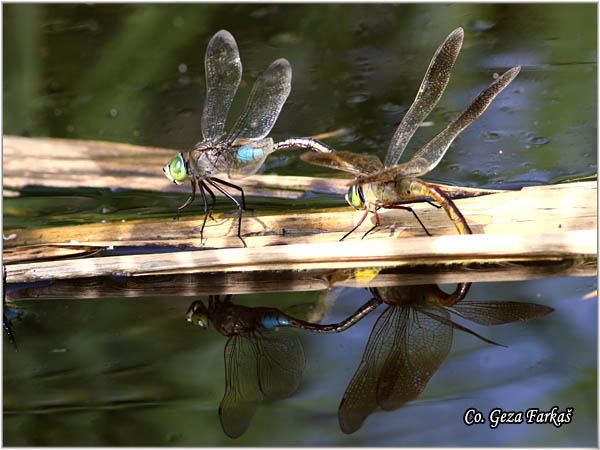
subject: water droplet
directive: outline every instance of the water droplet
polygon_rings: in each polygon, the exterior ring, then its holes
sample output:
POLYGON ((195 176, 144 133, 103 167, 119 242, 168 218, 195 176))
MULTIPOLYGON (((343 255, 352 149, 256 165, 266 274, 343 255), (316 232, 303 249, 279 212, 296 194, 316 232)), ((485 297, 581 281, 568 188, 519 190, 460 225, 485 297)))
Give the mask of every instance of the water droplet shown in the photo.
POLYGON ((178 66, 178 70, 180 73, 184 73, 187 72, 187 65, 183 63, 178 66))
POLYGON ((503 150, 500 149, 498 152, 499 154, 503 154, 503 150))
POLYGON ((542 136, 534 136, 536 137, 531 137, 529 140, 529 142, 535 145, 543 145, 548 143, 549 141, 549 139, 542 136))
POLYGON ((116 118, 118 114, 118 110, 114 108, 110 110, 110 116, 114 118, 115 116, 116 118))

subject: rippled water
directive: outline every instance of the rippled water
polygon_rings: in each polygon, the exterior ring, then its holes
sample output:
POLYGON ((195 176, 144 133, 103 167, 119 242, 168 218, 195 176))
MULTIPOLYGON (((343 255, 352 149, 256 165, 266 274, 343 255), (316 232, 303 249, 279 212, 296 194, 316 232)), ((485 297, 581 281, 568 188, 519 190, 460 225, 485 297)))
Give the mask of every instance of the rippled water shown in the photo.
MULTIPOLYGON (((256 76, 273 60, 286 56, 293 68, 292 92, 272 133, 275 138, 310 135, 344 128, 345 133, 326 142, 339 149, 384 155, 395 128, 413 99, 433 52, 448 33, 459 25, 465 28, 465 40, 445 96, 409 145, 407 157, 461 111, 495 74, 521 64, 521 74, 478 121, 463 132, 428 179, 465 186, 514 188, 587 176, 596 172, 597 99, 597 5, 462 4, 301 5, 254 4, 100 5, 4 5, 3 129, 5 134, 105 140, 186 149, 198 141, 204 89, 203 56, 207 41, 218 29, 227 28, 237 40, 244 69, 243 80, 230 114, 229 123, 240 113, 256 76)), ((182 319, 193 298, 171 297, 20 301, 21 316, 11 321, 20 352, 4 342, 4 445, 411 445, 426 446, 493 445, 593 445, 597 444, 596 301, 581 298, 596 288, 596 279, 574 278, 508 283, 487 283, 474 286, 469 299, 535 301, 557 309, 551 315, 528 323, 472 328, 509 348, 490 346, 456 330, 451 352, 419 399, 394 412, 375 412, 355 434, 346 436, 339 429, 336 412, 345 388, 359 362, 377 312, 339 337, 299 333, 308 363, 298 392, 291 398, 261 405, 246 434, 233 442, 220 429, 217 409, 224 389, 223 349, 226 339, 211 330, 204 333, 182 319), (463 413, 472 407, 486 413, 496 407, 517 411, 533 407, 548 409, 574 407, 573 422, 560 428, 547 425, 464 426, 463 413)), ((187 196, 152 192, 26 188, 20 197, 3 198, 4 228, 62 225, 135 217, 170 217, 187 196)), ((322 168, 309 167, 292 154, 271 156, 262 171, 271 174, 338 176, 322 168)), ((320 292, 237 296, 237 303, 283 307, 318 300, 320 292)), ((354 311, 368 296, 367 291, 346 289, 329 294, 338 299, 324 320, 335 321, 354 311)), ((294 203, 251 197, 255 210, 342 205, 341 197, 310 197, 294 203)))

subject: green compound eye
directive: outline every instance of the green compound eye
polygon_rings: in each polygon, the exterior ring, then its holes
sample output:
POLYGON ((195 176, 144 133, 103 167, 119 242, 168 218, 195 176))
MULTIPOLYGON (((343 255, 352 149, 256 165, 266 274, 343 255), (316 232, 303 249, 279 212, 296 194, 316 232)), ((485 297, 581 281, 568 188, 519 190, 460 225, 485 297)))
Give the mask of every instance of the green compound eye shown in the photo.
POLYGON ((192 304, 188 310, 186 314, 186 320, 194 325, 200 326, 203 329, 208 329, 209 323, 207 311, 204 305, 201 301, 197 301, 192 304))
POLYGON ((346 201, 353 207, 358 210, 362 209, 363 207, 363 202, 358 192, 358 187, 356 186, 351 186, 346 194, 346 201))
POLYGON ((190 322, 194 324, 199 326, 204 329, 208 328, 208 319, 206 315, 206 314, 198 312, 199 313, 196 313, 192 314, 191 320, 190 322))
POLYGON ((179 153, 173 157, 169 164, 164 167, 163 170, 168 178, 172 181, 177 184, 181 184, 186 178, 186 168, 184 159, 182 154, 179 153))

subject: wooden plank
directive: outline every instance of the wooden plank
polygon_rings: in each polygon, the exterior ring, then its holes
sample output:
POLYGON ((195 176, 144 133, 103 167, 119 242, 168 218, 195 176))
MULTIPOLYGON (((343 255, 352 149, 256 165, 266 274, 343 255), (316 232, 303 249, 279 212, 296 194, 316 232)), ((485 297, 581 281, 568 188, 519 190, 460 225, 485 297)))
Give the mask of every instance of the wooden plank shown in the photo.
MULTIPOLYGON (((76 140, 49 138, 29 138, 13 136, 3 136, 3 186, 13 188, 22 188, 29 185, 35 185, 51 187, 91 187, 186 192, 190 191, 189 185, 178 186, 168 181, 161 169, 181 149, 169 149, 157 147, 147 147, 113 142, 76 140)), ((347 190, 348 179, 331 179, 290 176, 262 175, 253 175, 242 179, 230 180, 244 188, 247 195, 265 196, 287 198, 297 198, 307 190, 316 192, 344 194, 347 190)), ((440 185, 451 197, 482 195, 498 191, 440 185)), ((335 132, 316 136, 316 138, 330 137, 340 133, 335 132)), ((299 149, 296 154, 305 151, 299 149)), ((229 178, 223 175, 224 180, 229 178)))
POLYGON ((293 271, 216 272, 128 277, 102 277, 55 280, 49 283, 11 287, 5 295, 8 301, 65 299, 129 298, 150 297, 195 297, 211 294, 236 294, 307 291, 318 291, 340 286, 358 288, 443 283, 517 281, 562 276, 596 276, 596 261, 576 258, 541 261, 511 261, 459 264, 406 265, 384 270, 328 269, 293 271))
MULTIPOLYGON (((513 233, 533 233, 582 230, 595 230, 597 226, 596 182, 582 182, 562 185, 527 187, 517 191, 510 191, 455 201, 475 233, 490 235, 513 233)), ((215 220, 208 220, 204 233, 205 241, 201 243, 199 234, 203 215, 174 221, 170 218, 84 225, 33 230, 5 230, 6 235, 11 235, 12 239, 3 241, 6 248, 47 243, 79 244, 113 248, 121 246, 159 246, 216 248, 241 246, 237 235, 237 220, 235 214, 214 214, 215 220)), ((242 223, 242 234, 249 248, 299 243, 316 244, 337 241, 359 220, 363 212, 344 207, 303 214, 258 215, 245 211, 242 223)), ((380 210, 383 227, 368 237, 369 241, 386 238, 423 236, 423 231, 410 213, 400 210, 380 210)), ((427 204, 413 204, 413 208, 434 236, 457 233, 443 210, 434 208, 427 204)), ((354 242, 375 223, 371 216, 348 240, 354 242)))
POLYGON ((78 260, 6 265, 7 283, 21 283, 55 279, 82 278, 109 275, 151 275, 175 273, 213 272, 335 269, 377 267, 383 268, 410 265, 464 264, 475 262, 482 263, 496 263, 516 261, 540 262, 566 259, 595 261, 597 252, 596 230, 586 230, 531 234, 455 235, 401 239, 378 239, 350 242, 331 242, 320 244, 297 244, 259 248, 230 248, 226 249, 103 257, 96 257, 78 260))

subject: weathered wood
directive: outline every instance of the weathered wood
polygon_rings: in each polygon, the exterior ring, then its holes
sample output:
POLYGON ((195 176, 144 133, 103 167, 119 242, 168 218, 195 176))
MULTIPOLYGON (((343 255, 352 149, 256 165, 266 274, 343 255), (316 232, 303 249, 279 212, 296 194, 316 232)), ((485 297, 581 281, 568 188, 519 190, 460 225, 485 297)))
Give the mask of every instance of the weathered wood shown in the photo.
POLYGON ((3 249, 3 263, 8 264, 32 260, 48 259, 71 258, 90 256, 102 250, 105 247, 99 246, 73 245, 62 244, 41 244, 35 245, 3 249))
MULTIPOLYGON (((498 193, 486 196, 461 199, 455 201, 475 233, 490 235, 510 233, 535 233, 578 230, 593 230, 597 229, 596 182, 583 182, 560 185, 528 187, 521 190, 498 193)), ((155 219, 30 230, 5 230, 6 235, 11 235, 12 239, 3 241, 6 247, 51 243, 81 244, 109 248, 121 246, 181 246, 210 248, 237 247, 242 245, 237 237, 237 219, 235 214, 214 214, 215 221, 208 220, 204 233, 205 243, 200 242, 201 215, 192 219, 155 219)), ((261 247, 294 243, 313 244, 337 241, 359 220, 363 212, 344 207, 305 214, 256 215, 245 211, 242 223, 242 234, 249 247, 261 247)), ((381 210, 382 227, 368 237, 369 241, 390 237, 402 237, 423 236, 423 231, 410 212, 399 210, 381 210)), ((427 204, 413 204, 413 208, 434 236, 457 233, 443 210, 434 208, 427 204)), ((354 242, 375 223, 371 216, 348 240, 354 242)))
POLYGON ((381 271, 356 269, 325 269, 293 271, 216 272, 154 276, 118 277, 102 277, 56 280, 51 283, 20 286, 7 292, 6 297, 8 301, 27 300, 119 298, 157 297, 195 297, 211 294, 234 294, 325 290, 340 286, 358 288, 438 283, 515 281, 561 276, 595 276, 597 263, 592 259, 576 258, 529 262, 525 261, 505 261, 488 263, 407 265, 381 271))
POLYGON ((259 248, 233 248, 213 250, 118 256, 67 261, 6 265, 7 283, 31 282, 53 279, 82 278, 107 275, 151 275, 177 273, 332 269, 378 267, 384 268, 411 265, 466 264, 473 262, 486 263, 496 263, 516 261, 595 260, 597 252, 596 230, 581 231, 564 231, 552 233, 522 234, 475 235, 422 237, 409 239, 376 239, 368 241, 346 242, 332 242, 320 244, 297 244, 259 248))
MULTIPOLYGON (((22 188, 28 185, 37 185, 51 187, 93 187, 185 192, 191 191, 189 185, 178 186, 170 182, 163 174, 162 167, 180 150, 155 147, 146 147, 122 143, 48 138, 30 138, 11 136, 3 136, 3 186, 13 188, 22 188)), ((348 179, 330 179, 290 176, 262 175, 253 175, 242 179, 230 180, 244 188, 247 195, 267 196, 293 199, 302 195, 306 190, 328 193, 345 193, 348 188, 348 179)), ((498 191, 440 185, 451 197, 482 195, 498 191)), ((317 138, 330 137, 339 133, 333 132, 315 136, 317 138)), ((298 149, 297 154, 305 150, 298 149)))

